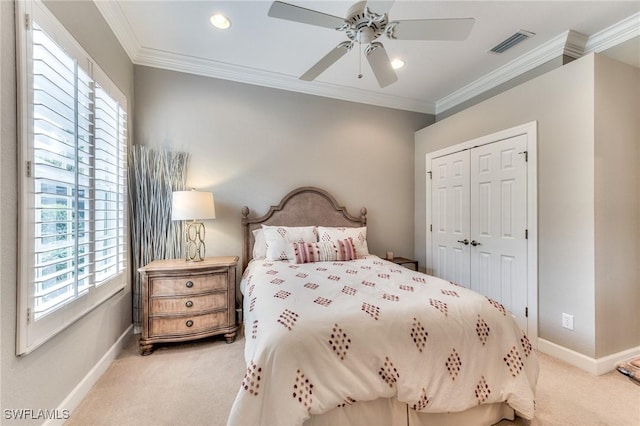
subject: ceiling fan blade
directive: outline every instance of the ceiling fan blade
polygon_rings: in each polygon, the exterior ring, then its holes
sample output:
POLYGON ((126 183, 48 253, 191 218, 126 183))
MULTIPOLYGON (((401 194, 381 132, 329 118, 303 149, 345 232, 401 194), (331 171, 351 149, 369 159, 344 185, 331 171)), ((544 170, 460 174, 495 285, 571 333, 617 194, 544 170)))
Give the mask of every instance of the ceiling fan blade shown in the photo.
POLYGON ((345 23, 343 18, 338 17, 313 10, 278 1, 274 1, 268 12, 268 16, 281 19, 334 29, 339 28, 345 23))
POLYGON ((350 50, 353 44, 352 42, 342 42, 332 50, 313 66, 301 76, 298 79, 306 81, 311 81, 316 78, 329 67, 338 60, 350 50))
POLYGON ((398 79, 396 74, 392 67, 384 46, 378 42, 371 43, 366 49, 365 54, 367 59, 380 87, 383 88, 393 83, 398 79))
POLYGON ((395 2, 395 0, 368 0, 366 5, 370 10, 376 13, 381 14, 388 13, 391 8, 395 2))
POLYGON ((476 20, 472 18, 463 18, 461 19, 436 19, 410 20, 391 22, 387 25, 387 34, 391 39, 408 40, 463 40, 467 38, 476 20))

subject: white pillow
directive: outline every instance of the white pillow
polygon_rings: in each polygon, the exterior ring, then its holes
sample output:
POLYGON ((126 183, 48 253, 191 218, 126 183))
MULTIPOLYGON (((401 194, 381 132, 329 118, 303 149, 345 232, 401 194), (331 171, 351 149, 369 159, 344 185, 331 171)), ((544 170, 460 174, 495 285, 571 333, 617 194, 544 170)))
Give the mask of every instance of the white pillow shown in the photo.
POLYGON ((367 236, 367 231, 366 227, 327 227, 317 226, 318 238, 319 242, 331 242, 335 243, 340 240, 351 238, 355 247, 357 258, 359 259, 363 258, 369 254, 366 236, 367 236))
POLYGON ((262 225, 263 233, 266 244, 266 259, 270 261, 281 260, 294 260, 295 254, 291 243, 312 243, 317 242, 317 231, 315 226, 298 227, 272 226, 262 225))
POLYGON ((253 252, 252 259, 265 259, 267 250, 264 234, 262 229, 256 229, 252 231, 254 237, 254 241, 253 252))

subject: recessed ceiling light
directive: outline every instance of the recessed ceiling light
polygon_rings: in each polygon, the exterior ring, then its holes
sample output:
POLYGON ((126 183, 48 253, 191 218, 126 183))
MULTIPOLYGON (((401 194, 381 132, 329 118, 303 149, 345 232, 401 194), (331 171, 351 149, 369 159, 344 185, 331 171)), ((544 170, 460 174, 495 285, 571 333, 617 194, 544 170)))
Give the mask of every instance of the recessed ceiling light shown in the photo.
POLYGON ((225 16, 221 14, 215 14, 210 17, 211 24, 215 27, 219 29, 227 29, 230 27, 231 23, 229 19, 225 16))
POLYGON ((391 63, 393 69, 397 69, 402 68, 405 64, 405 62, 403 60, 399 59, 393 59, 391 63))

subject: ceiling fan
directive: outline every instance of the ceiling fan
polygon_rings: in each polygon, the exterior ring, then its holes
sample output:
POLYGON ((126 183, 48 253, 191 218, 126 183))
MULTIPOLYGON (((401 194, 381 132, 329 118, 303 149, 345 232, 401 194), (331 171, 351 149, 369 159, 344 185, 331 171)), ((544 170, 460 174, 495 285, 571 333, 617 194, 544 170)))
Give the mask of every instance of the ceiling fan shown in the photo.
MULTIPOLYGON (((357 42, 360 46, 365 45, 364 54, 381 88, 385 87, 398 80, 383 44, 375 40, 383 34, 391 39, 406 40, 465 40, 470 32, 475 20, 471 18, 451 19, 429 19, 394 21, 389 21, 388 12, 395 0, 387 1, 359 1, 349 8, 346 19, 275 0, 271 6, 267 16, 323 27, 345 32, 348 40, 339 44, 301 76, 301 80, 312 81, 350 50, 357 42), (366 3, 372 4, 379 13, 373 12, 366 3)), ((360 72, 358 78, 363 77, 360 72)))

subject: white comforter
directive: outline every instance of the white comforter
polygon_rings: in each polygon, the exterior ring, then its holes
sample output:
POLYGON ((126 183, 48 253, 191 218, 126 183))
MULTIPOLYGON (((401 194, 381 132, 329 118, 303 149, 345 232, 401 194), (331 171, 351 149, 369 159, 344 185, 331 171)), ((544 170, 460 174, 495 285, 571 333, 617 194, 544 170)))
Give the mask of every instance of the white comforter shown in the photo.
POLYGON ((503 306, 486 297, 443 280, 404 268, 374 256, 362 260, 298 265, 286 262, 252 261, 242 279, 241 288, 244 295, 246 374, 231 411, 228 425, 300 425, 312 414, 320 414, 353 402, 393 396, 420 412, 459 412, 480 404, 506 402, 522 416, 530 420, 534 412, 534 391, 539 368, 529 341, 503 306))

